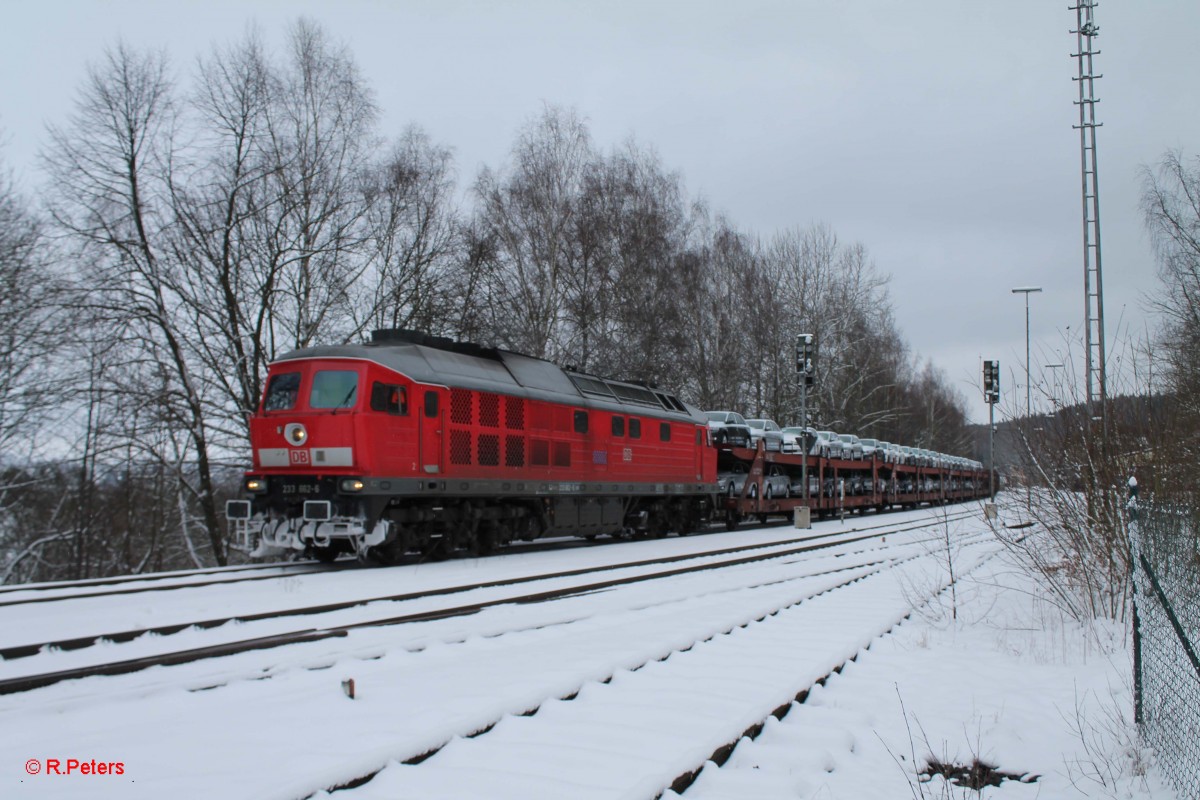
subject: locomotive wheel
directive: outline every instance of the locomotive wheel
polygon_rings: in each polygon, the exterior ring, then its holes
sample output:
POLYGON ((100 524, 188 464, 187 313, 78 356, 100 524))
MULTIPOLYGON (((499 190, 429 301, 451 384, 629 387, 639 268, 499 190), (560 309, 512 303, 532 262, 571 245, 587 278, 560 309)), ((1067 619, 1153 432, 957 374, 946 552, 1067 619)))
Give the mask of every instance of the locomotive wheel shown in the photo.
POLYGON ((420 547, 420 552, 423 560, 436 561, 441 561, 447 559, 447 548, 444 538, 437 538, 435 539, 429 539, 423 542, 420 547))
POLYGON ((493 527, 481 525, 474 537, 471 549, 472 555, 479 556, 485 556, 493 554, 497 548, 496 542, 497 538, 493 527))
POLYGON ((333 545, 322 547, 313 546, 311 549, 314 558, 320 562, 326 564, 332 563, 340 553, 340 549, 333 545))
POLYGON ((661 509, 652 513, 648 520, 647 534, 652 538, 657 539, 667 538, 670 528, 667 512, 661 509))
POLYGON ((672 527, 680 537, 686 536, 693 532, 695 528, 694 512, 691 508, 685 507, 678 507, 672 515, 672 527))
POLYGON ((369 550, 368 555, 372 562, 382 566, 393 566, 399 564, 404 556, 402 549, 395 547, 381 546, 383 547, 374 547, 369 550))

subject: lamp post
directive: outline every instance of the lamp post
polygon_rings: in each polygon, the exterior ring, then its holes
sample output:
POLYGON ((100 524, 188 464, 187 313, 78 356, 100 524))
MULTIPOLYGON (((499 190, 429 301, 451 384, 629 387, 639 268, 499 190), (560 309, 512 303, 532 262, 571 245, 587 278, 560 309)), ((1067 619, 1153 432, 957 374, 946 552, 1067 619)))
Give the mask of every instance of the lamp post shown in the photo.
MULTIPOLYGON (((1012 294, 1021 293, 1025 295, 1026 329, 1026 391, 1027 397, 1025 421, 1026 432, 1025 430, 1026 446, 1030 448, 1028 427, 1031 414, 1030 356, 1030 318, 1029 297, 1030 293, 1042 293, 1042 287, 1026 286, 1012 288, 1012 294)), ((1031 511, 1032 502, 1030 476, 1024 475, 1027 488, 1027 509, 1031 511)))
POLYGON ((1029 295, 1032 293, 1039 293, 1043 291, 1041 287, 1026 286, 1028 287, 1017 287, 1012 289, 1012 294, 1021 293, 1025 294, 1026 338, 1026 384, 1027 394, 1026 415, 1027 419, 1031 413, 1030 366, 1030 318, 1029 295))

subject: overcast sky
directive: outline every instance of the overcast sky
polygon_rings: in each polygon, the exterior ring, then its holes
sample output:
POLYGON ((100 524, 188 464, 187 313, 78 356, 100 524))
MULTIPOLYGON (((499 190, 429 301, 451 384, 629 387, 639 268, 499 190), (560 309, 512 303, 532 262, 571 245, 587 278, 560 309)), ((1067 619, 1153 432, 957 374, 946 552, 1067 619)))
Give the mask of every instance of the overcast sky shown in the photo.
MULTIPOLYGON (((1068 0, 763 1, 469 2, 230 0, 43 0, 7 4, 0 34, 0 157, 31 195, 40 180, 35 158, 47 123, 65 121, 87 65, 120 39, 137 48, 165 48, 182 81, 210 46, 238 39, 253 21, 276 49, 289 22, 306 15, 350 48, 377 97, 386 136, 415 122, 456 154, 460 184, 469 184, 482 165, 503 165, 518 128, 548 103, 576 108, 588 121, 595 143, 606 150, 632 135, 684 176, 687 187, 749 232, 767 236, 781 228, 826 223, 844 240, 863 242, 881 271, 890 275, 898 325, 915 352, 932 360, 969 398, 973 419, 987 419, 978 391, 980 358, 1001 359, 1007 396, 1024 361, 1024 303, 1011 287, 1040 284, 1045 292, 1031 297, 1034 385, 1045 363, 1071 359, 1065 342, 1074 337, 1074 368, 1082 375, 1080 333, 1084 316, 1079 138, 1077 123, 1073 22, 1068 0)), ((1190 0, 1100 4, 1099 163, 1107 333, 1141 337, 1154 322, 1144 310, 1143 293, 1155 287, 1155 264, 1138 209, 1140 166, 1154 165, 1167 148, 1200 153, 1199 49, 1192 37, 1200 28, 1200 3, 1190 0)))

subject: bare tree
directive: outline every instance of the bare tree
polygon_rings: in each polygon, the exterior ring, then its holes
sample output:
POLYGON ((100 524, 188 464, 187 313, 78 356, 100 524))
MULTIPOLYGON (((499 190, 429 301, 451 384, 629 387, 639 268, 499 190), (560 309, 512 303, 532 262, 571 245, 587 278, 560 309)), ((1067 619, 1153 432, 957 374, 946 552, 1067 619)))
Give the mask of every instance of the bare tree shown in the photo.
MULTIPOLYGON (((1194 357, 1200 345, 1200 156, 1187 159, 1180 153, 1172 151, 1164 155, 1156 171, 1143 170, 1142 208, 1146 227, 1157 251, 1160 287, 1151 297, 1152 306, 1162 315, 1163 324, 1154 353, 1155 361, 1165 366, 1165 381, 1175 413, 1175 436, 1181 457, 1200 454, 1194 433, 1200 429, 1200 365, 1194 357)), ((1188 492, 1196 491, 1190 475, 1177 475, 1177 489, 1188 492)))
POLYGON ((679 177, 666 171, 656 155, 629 141, 608 156, 596 157, 587 170, 575 229, 579 258, 576 269, 567 272, 564 315, 568 360, 596 372, 677 387, 682 382, 682 362, 676 355, 688 344, 683 325, 694 306, 687 293, 679 290, 689 285, 676 271, 687 240, 689 219, 679 177))
POLYGON ((271 163, 265 155, 271 148, 268 124, 271 85, 270 68, 257 36, 252 32, 239 44, 217 51, 199 62, 197 86, 188 105, 189 117, 198 131, 185 163, 170 174, 172 225, 167 236, 177 268, 171 276, 171 286, 178 297, 192 357, 220 389, 215 395, 214 423, 223 426, 226 439, 245 438, 245 411, 255 407, 270 353, 272 313, 283 271, 279 260, 268 258, 261 210, 278 202, 269 193, 271 163))
POLYGON ((29 432, 45 420, 55 405, 50 357, 61 340, 61 285, 55 264, 51 263, 51 251, 44 224, 21 195, 7 172, 0 170, 0 462, 11 456, 20 443, 30 445, 29 432))
POLYGON ((786 418, 799 406, 792 359, 795 333, 816 333, 819 345, 819 359, 815 385, 808 398, 811 420, 821 426, 852 430, 861 435, 934 447, 953 453, 962 443, 965 420, 962 401, 937 373, 923 372, 911 364, 906 344, 895 324, 889 292, 889 278, 878 270, 861 244, 843 244, 828 225, 815 225, 805 229, 791 229, 776 234, 764 249, 767 283, 778 302, 758 301, 779 323, 773 339, 773 361, 765 362, 758 369, 768 371, 772 389, 765 407, 786 418), (938 437, 937 444, 913 421, 923 419, 926 389, 937 393, 935 423, 955 432, 955 436, 938 437))
POLYGON ((483 292, 476 293, 487 309, 490 329, 502 344, 538 357, 559 358, 563 348, 561 324, 567 277, 579 267, 578 240, 574 233, 583 181, 593 153, 586 125, 574 112, 549 106, 521 132, 512 154, 513 163, 506 175, 485 168, 475 183, 479 229, 490 245, 479 251, 489 258, 479 265, 483 292))
POLYGON ((187 334, 180 326, 179 300, 174 291, 168 231, 171 222, 169 179, 175 151, 176 108, 164 55, 138 54, 121 44, 106 53, 101 64, 91 68, 69 125, 49 128, 50 147, 43 156, 52 187, 51 214, 74 243, 77 262, 88 270, 78 276, 77 306, 90 312, 99 335, 123 337, 129 348, 124 354, 122 390, 153 399, 159 421, 184 439, 195 469, 193 474, 177 476, 198 508, 216 563, 225 563, 223 536, 217 511, 209 448, 210 423, 202 375, 196 373, 188 359, 187 334))
POLYGON ((688 374, 691 378, 690 395, 705 409, 737 409, 743 406, 745 394, 745 363, 748 349, 744 329, 747 315, 755 313, 753 305, 745 300, 747 287, 757 269, 755 251, 749 239, 737 230, 723 217, 712 218, 703 207, 695 207, 694 212, 698 218, 688 250, 681 258, 682 278, 695 288, 689 331, 690 348, 686 351, 688 374))
POLYGON ((56 541, 66 536, 60 531, 48 531, 42 523, 32 530, 21 521, 21 500, 37 479, 28 466, 39 454, 42 433, 52 421, 61 418, 62 395, 58 390, 63 371, 55 367, 63 339, 62 289, 44 225, 5 169, 0 168, 0 583, 25 552, 39 553, 40 542, 56 541))
POLYGON ((302 19, 291 28, 286 66, 271 78, 267 132, 266 173, 268 177, 267 202, 260 206, 258 224, 265 244, 258 258, 281 271, 273 307, 268 350, 273 354, 289 347, 304 347, 317 342, 344 341, 355 332, 347 308, 351 287, 368 268, 361 251, 367 240, 366 210, 361 198, 361 184, 378 142, 374 127, 378 113, 349 51, 331 44, 317 24, 302 19))
POLYGON ((214 381, 211 414, 227 449, 243 447, 246 412, 256 406, 268 364, 283 351, 316 343, 339 342, 358 337, 370 327, 429 326, 445 312, 446 299, 440 276, 458 241, 451 201, 450 152, 435 146, 417 128, 408 131, 385 158, 376 157, 375 108, 348 52, 328 42, 319 28, 303 20, 292 27, 285 61, 273 64, 253 32, 235 46, 218 49, 200 63, 198 86, 189 106, 197 129, 186 164, 172 173, 173 247, 179 267, 173 285, 194 336, 194 358, 214 381))
POLYGON ((370 266, 353 295, 348 309, 354 320, 357 334, 373 328, 412 328, 437 333, 446 331, 453 312, 452 266, 461 253, 462 233, 452 198, 454 187, 452 155, 447 148, 436 146, 420 128, 409 128, 386 156, 369 170, 365 179, 366 237, 365 254, 370 266))

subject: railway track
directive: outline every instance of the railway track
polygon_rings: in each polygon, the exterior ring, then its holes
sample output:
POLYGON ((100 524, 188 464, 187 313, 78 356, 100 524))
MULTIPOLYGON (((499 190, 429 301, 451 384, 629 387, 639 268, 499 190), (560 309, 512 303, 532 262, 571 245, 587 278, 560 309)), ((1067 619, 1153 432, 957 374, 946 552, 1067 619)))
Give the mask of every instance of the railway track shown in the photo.
MULTIPOLYGON (((275 579, 359 568, 364 566, 355 560, 344 559, 329 563, 307 560, 269 564, 252 564, 140 575, 6 586, 0 586, 0 607, 81 599, 189 589, 275 579), (32 592, 32 597, 20 596, 32 592)), ((551 542, 523 543, 512 549, 498 552, 495 557, 572 546, 591 546, 612 541, 592 542, 576 539, 562 539, 551 542)), ((420 563, 421 557, 413 556, 410 563, 420 563)), ((403 566, 410 562, 402 562, 396 566, 403 566)))
MULTIPOLYGON (((128 595, 254 582, 358 568, 363 565, 353 560, 344 559, 331 563, 310 560, 228 566, 114 577, 0 586, 0 608, 90 598, 128 595)), ((563 549, 582 548, 620 544, 623 540, 619 538, 588 539, 562 538, 554 540, 514 543, 489 557, 494 558, 563 549)), ((692 535, 718 534, 724 530, 724 523, 713 523, 708 529, 692 535)), ((403 566, 422 562, 423 557, 415 555, 393 566, 403 566)), ((866 531, 880 525, 856 528, 866 531)), ((0 658, 8 658, 0 649, 0 658)))
MULTIPOLYGON (((155 794, 213 794, 233 798, 325 796, 321 790, 359 782, 358 788, 335 793, 341 800, 359 797, 578 796, 524 784, 529 772, 587 781, 593 778, 575 767, 632 776, 620 754, 643 750, 642 762, 660 757, 644 739, 687 742, 689 758, 662 760, 644 797, 652 797, 780 704, 729 702, 748 687, 787 689, 830 659, 844 660, 858 649, 852 641, 864 621, 873 630, 909 608, 898 589, 902 577, 941 571, 937 528, 884 535, 885 530, 846 532, 847 537, 876 532, 881 538, 771 560, 576 594, 541 603, 512 603, 465 615, 409 625, 358 628, 341 637, 119 677, 76 681, 0 698, 0 710, 30 752, 104 752, 116 742, 137 789, 155 794), (397 788, 396 775, 439 783, 446 770, 457 771, 465 742, 505 773, 494 777, 498 791, 461 792, 397 788), (569 721, 549 750, 529 764, 502 756, 516 725, 541 737, 564 720, 569 721), (782 669, 765 679, 761 668, 772 661, 746 647, 774 629, 788 659, 811 654, 814 669, 782 669), (672 697, 697 708, 698 717, 679 716, 662 704, 672 697), (164 745, 172 751, 204 752, 204 759, 161 760, 164 745), (866 604, 888 586, 895 602, 871 609, 866 604), (824 621, 832 640, 793 615, 824 621), (708 664, 708 674, 678 671, 678 665, 708 664), (600 706, 611 710, 608 718, 581 723, 600 706), (342 688, 353 679, 358 694, 351 700, 342 688), (828 613, 840 609, 846 614, 830 623, 828 613), (669 667, 672 680, 657 683, 669 667), (636 716, 641 705, 651 718, 636 716)), ((965 542, 988 533, 977 517, 949 530, 965 542)), ((893 529, 911 521, 940 526, 943 520, 913 517, 892 520, 893 529)), ((669 540, 638 547, 639 555, 677 544, 669 540)), ((577 588, 621 573, 575 578, 577 588)), ((450 573, 440 568, 411 572, 426 579, 450 573)), ((312 579, 305 591, 348 576, 312 579)), ((109 658, 139 651, 106 646, 109 658)), ((554 587, 535 583, 521 587, 523 594, 554 587)))
MULTIPOLYGON (((539 574, 402 593, 359 597, 344 601, 287 608, 256 613, 210 618, 39 642, 0 647, 0 660, 7 661, 33 656, 45 650, 73 651, 103 642, 124 643, 149 635, 167 636, 189 629, 207 630, 233 623, 242 623, 296 616, 314 615, 344 610, 373 603, 396 602, 509 586, 557 578, 567 578, 607 571, 651 566, 713 556, 721 556, 802 542, 811 543, 827 540, 836 541, 850 533, 883 530, 908 531, 939 524, 945 520, 939 520, 900 527, 887 524, 863 526, 842 531, 787 538, 776 541, 652 559, 617 563, 544 574, 539 574)), ((962 512, 948 517, 951 522, 972 516, 971 512, 962 512)), ((291 573, 280 577, 292 577, 299 573, 291 573)), ((96 595, 83 595, 89 599, 96 595)), ((57 598, 63 600, 79 598, 57 598)))
POLYGON ((218 585, 229 585, 324 573, 354 567, 353 562, 326 564, 312 562, 302 564, 270 566, 258 568, 250 567, 220 572, 218 577, 202 580, 191 580, 160 584, 156 582, 172 579, 164 577, 149 577, 134 579, 113 579, 111 587, 102 586, 96 591, 85 591, 91 585, 76 583, 59 586, 51 585, 35 588, 30 591, 50 591, 54 589, 82 590, 71 593, 39 595, 31 597, 0 597, 0 608, 6 607, 107 597, 200 588, 218 585), (232 574, 243 570, 256 572, 251 575, 232 574))
POLYGON ((275 569, 280 568, 314 566, 321 562, 314 561, 289 561, 266 564, 245 564, 221 567, 214 567, 110 577, 75 580, 5 585, 0 585, 0 598, 13 593, 65 590, 107 586, 126 583, 141 583, 168 580, 175 580, 212 575, 230 574, 246 571, 275 569))
MULTIPOLYGON (((705 637, 698 642, 693 642, 673 648, 669 653, 660 653, 637 664, 623 667, 622 672, 635 673, 654 663, 662 662, 679 653, 686 652, 696 646, 720 636, 728 636, 738 629, 763 620, 779 611, 842 589, 864 579, 880 573, 884 567, 879 561, 858 566, 845 567, 822 575, 831 575, 843 572, 851 574, 831 585, 809 592, 782 607, 764 611, 748 619, 741 620, 705 637)), ((422 752, 403 758, 401 763, 412 766, 421 764, 442 751, 454 739, 448 739, 422 752)), ((533 717, 546 705, 555 702, 571 702, 579 696, 579 690, 575 690, 563 696, 547 698, 541 702, 520 712, 521 717, 533 717)), ((354 788, 364 785, 376 777, 383 769, 379 769, 354 778, 331 788, 333 792, 354 788)), ((493 719, 475 730, 465 733, 465 738, 475 739, 490 733, 502 719, 493 719)), ((603 685, 610 684, 616 673, 610 673, 592 682, 603 685)), ((804 576, 810 578, 821 576, 804 576)))
MULTIPOLYGON (((803 703, 810 691, 889 636, 912 614, 912 604, 896 594, 879 591, 882 567, 781 605, 746 622, 620 673, 590 682, 570 693, 495 721, 470 734, 462 734, 427 752, 405 757, 397 752, 388 766, 327 789, 332 795, 356 800, 417 795, 431 800, 470 795, 470 785, 489 764, 555 764, 555 770, 525 770, 493 795, 498 800, 526 796, 553 796, 565 786, 581 787, 575 797, 592 798, 684 792, 708 762, 723 763, 743 737, 756 738, 771 717, 782 719, 795 702, 803 703), (853 648, 838 647, 847 628, 859 632, 853 648)), ((981 548, 969 572, 976 570, 995 550, 981 548)), ((898 568, 921 559, 917 555, 899 563, 898 568)))
MULTIPOLYGON (((798 555, 849 544, 865 542, 878 536, 938 526, 948 520, 942 517, 901 526, 889 525, 862 526, 859 530, 810 536, 645 561, 629 562, 450 587, 430 591, 363 598, 249 615, 225 617, 55 641, 6 647, 0 653, 6 661, 27 658, 47 650, 76 650, 102 642, 124 643, 150 635, 166 636, 188 628, 209 629, 237 622, 243 623, 284 617, 326 614, 375 603, 399 602, 558 580, 570 580, 566 585, 538 592, 508 593, 481 601, 440 607, 412 613, 396 614, 340 625, 314 627, 90 665, 11 677, 0 681, 0 694, 12 694, 88 676, 126 674, 155 666, 169 666, 242 653, 347 636, 351 631, 471 615, 502 604, 541 602, 636 583, 798 555), (622 570, 649 570, 635 574, 578 584, 572 579, 622 570), (659 570, 654 567, 700 560, 704 562, 659 570)), ((973 515, 969 512, 948 517, 950 520, 973 515)))

